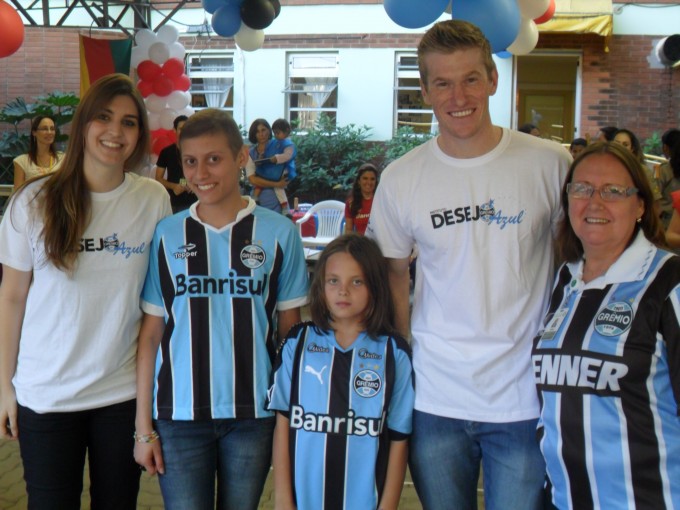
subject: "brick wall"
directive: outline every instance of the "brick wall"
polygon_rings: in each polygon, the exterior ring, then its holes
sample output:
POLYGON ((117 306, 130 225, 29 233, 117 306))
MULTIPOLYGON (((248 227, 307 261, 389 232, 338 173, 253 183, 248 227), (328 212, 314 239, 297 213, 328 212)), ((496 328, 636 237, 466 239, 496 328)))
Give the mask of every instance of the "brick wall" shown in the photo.
MULTIPOLYGON (((608 43, 609 52, 605 52, 605 39, 592 35, 541 34, 538 49, 569 49, 581 51, 583 55, 581 127, 583 133, 595 134, 600 126, 611 125, 631 128, 643 140, 654 132, 680 126, 680 69, 651 69, 647 61, 655 38, 644 36, 613 36, 608 43)), ((79 67, 78 30, 27 27, 24 44, 16 54, 0 60, 0 105, 22 95, 29 103, 37 96, 56 90, 79 92, 79 67)), ((267 36, 264 48, 289 48, 378 47, 414 48, 419 38, 418 34, 378 34, 370 35, 321 34, 298 36, 267 36)), ((234 48, 232 39, 199 37, 186 47, 234 48)), ((0 130, 6 129, 6 125, 0 125, 0 130)))

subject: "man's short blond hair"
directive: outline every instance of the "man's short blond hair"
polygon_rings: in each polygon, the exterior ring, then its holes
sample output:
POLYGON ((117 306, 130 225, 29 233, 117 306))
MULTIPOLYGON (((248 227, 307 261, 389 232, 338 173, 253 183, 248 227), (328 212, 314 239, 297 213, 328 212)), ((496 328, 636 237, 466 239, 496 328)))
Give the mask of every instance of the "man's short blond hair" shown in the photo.
POLYGON ((479 28, 473 24, 462 20, 448 20, 437 23, 424 34, 418 46, 418 57, 420 77, 423 83, 427 86, 427 70, 424 60, 424 56, 430 53, 440 53, 447 54, 462 49, 479 48, 482 54, 484 66, 490 79, 496 66, 492 56, 490 43, 479 28))

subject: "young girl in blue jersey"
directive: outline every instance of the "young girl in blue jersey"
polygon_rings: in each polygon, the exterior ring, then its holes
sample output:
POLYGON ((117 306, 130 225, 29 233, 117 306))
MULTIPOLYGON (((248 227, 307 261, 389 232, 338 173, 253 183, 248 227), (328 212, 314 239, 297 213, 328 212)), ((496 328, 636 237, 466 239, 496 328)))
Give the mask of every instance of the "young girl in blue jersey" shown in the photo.
POLYGON ((395 335, 393 306, 390 293, 386 262, 374 240, 348 233, 331 242, 320 256, 310 290, 310 309, 313 321, 294 326, 278 354, 269 395, 269 408, 277 411, 273 459, 276 507, 282 509, 312 510, 397 508, 404 480, 407 457, 407 439, 410 434, 414 395, 410 349, 405 340, 395 335))
POLYGON ((300 320, 300 308, 307 300, 307 273, 301 239, 291 220, 256 205, 252 199, 240 195, 239 184, 240 170, 248 158, 238 127, 227 112, 208 108, 190 117, 180 132, 179 143, 184 175, 199 201, 157 225, 152 243, 149 269, 142 294, 142 308, 145 313, 139 339, 135 460, 151 474, 158 472, 166 510, 256 510, 271 464, 272 438, 275 422, 274 413, 264 408, 276 345, 289 329, 300 320))

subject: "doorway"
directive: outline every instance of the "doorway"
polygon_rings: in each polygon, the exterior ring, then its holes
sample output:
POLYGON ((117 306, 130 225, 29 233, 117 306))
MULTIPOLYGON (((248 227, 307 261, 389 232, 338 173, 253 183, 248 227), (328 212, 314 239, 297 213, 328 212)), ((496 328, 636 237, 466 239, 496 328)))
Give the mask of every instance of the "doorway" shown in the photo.
POLYGON ((553 140, 560 143, 570 143, 579 133, 578 120, 580 116, 580 55, 573 53, 538 54, 517 57, 516 76, 517 91, 515 112, 518 126, 528 123, 536 125, 541 132, 541 137, 553 140))

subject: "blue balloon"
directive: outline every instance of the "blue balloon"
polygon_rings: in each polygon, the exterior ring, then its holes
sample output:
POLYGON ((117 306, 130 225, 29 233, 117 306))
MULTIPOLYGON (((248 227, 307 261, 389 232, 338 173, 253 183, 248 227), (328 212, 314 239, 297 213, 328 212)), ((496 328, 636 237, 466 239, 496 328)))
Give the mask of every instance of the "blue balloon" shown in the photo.
POLYGON ((217 9, 225 4, 225 0, 201 0, 202 5, 205 11, 213 15, 217 9))
POLYGON ((503 59, 511 58, 514 55, 506 50, 502 50, 504 51, 500 51, 496 52, 496 56, 503 59))
POLYGON ((224 37, 232 37, 239 31, 242 22, 240 14, 240 7, 235 5, 223 5, 216 10, 212 18, 212 27, 217 34, 224 37))
POLYGON ((482 31, 491 44, 492 52, 496 53, 504 50, 513 43, 519 32, 521 17, 520 11, 516 0, 452 0, 452 18, 468 21, 478 26, 482 31))
POLYGON ((401 26, 407 28, 421 28, 436 21, 442 14, 448 5, 449 0, 384 0, 384 6, 385 10, 392 21, 401 26))

